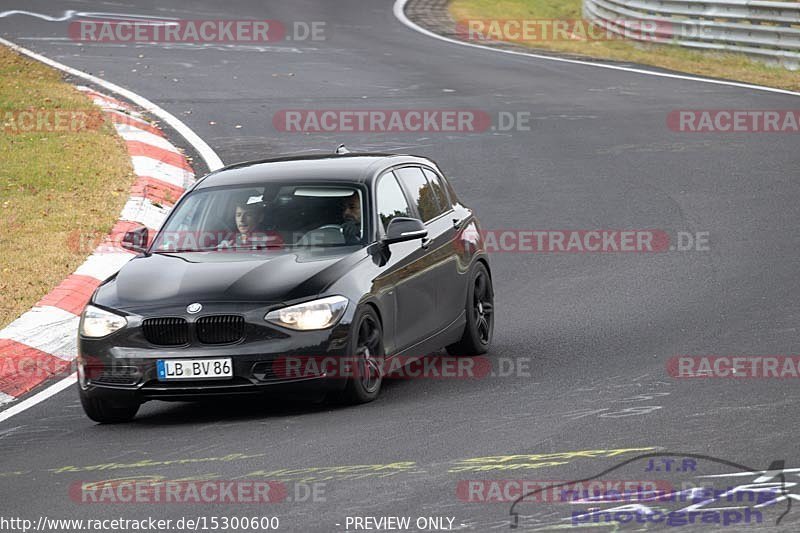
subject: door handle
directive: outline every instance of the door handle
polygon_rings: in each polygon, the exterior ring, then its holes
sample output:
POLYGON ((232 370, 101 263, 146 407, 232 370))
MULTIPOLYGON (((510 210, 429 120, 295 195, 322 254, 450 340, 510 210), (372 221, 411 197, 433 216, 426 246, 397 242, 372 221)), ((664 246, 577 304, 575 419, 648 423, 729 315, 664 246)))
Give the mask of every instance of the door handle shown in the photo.
POLYGON ((454 218, 453 221, 453 225, 455 229, 460 229, 463 220, 454 218))
POLYGON ((431 239, 426 237, 421 240, 421 247, 426 250, 430 247, 431 239))

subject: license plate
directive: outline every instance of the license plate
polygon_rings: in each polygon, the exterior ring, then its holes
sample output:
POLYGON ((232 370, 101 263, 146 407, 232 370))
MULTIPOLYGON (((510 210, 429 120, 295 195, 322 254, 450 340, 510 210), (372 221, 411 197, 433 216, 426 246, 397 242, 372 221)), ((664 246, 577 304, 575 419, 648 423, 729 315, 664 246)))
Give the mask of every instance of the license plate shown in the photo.
POLYGON ((215 358, 213 359, 190 359, 168 360, 157 360, 157 366, 158 380, 163 381, 189 379, 208 379, 233 378, 232 362, 231 358, 215 358))

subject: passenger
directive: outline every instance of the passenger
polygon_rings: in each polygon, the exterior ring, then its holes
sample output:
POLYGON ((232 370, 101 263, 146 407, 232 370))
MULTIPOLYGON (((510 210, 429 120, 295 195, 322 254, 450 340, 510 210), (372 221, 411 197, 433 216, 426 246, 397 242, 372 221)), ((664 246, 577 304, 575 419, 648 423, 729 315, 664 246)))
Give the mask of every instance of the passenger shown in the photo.
POLYGON ((354 192, 351 196, 345 198, 342 204, 342 216, 343 222, 341 225, 342 231, 346 244, 358 244, 362 241, 361 228, 361 202, 358 192, 354 192))

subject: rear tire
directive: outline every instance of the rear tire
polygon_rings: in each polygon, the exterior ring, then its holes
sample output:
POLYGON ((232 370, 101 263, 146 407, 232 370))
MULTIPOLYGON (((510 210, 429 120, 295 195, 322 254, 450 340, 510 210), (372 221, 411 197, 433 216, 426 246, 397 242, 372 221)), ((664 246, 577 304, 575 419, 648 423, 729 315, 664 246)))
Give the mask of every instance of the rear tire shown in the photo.
POLYGON ((357 310, 353 319, 348 346, 347 357, 352 360, 353 375, 348 376, 344 390, 334 396, 341 403, 353 405, 371 402, 378 397, 383 379, 382 375, 385 357, 382 328, 378 315, 371 306, 363 306, 357 310))
POLYGON ((482 262, 477 262, 473 270, 470 279, 465 309, 466 317, 466 323, 462 337, 459 341, 446 347, 447 352, 452 356, 471 356, 485 354, 488 350, 493 336, 494 316, 494 296, 492 282, 486 267, 482 262))
POLYGON ((79 395, 82 406, 87 416, 94 421, 103 424, 108 424, 128 422, 135 417, 140 407, 140 403, 125 402, 111 405, 108 401, 103 401, 100 399, 89 396, 86 392, 79 388, 79 395))

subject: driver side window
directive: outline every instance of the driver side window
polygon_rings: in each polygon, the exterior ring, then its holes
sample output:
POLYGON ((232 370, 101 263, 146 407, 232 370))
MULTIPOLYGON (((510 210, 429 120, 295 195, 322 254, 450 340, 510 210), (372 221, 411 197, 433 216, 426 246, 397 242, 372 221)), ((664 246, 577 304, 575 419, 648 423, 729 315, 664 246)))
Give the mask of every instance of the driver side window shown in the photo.
POLYGON ((411 217, 411 212, 407 200, 396 178, 393 173, 390 171, 380 177, 376 193, 377 203, 377 209, 384 231, 391 220, 397 217, 411 217))

